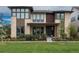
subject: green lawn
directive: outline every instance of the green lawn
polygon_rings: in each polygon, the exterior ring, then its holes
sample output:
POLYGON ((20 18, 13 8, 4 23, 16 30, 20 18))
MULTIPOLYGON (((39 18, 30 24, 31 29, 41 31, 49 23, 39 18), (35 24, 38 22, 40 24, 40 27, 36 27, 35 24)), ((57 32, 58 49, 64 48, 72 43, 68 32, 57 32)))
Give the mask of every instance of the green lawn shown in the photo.
POLYGON ((15 53, 23 53, 21 52, 26 53, 33 53, 33 52, 37 53, 35 52, 39 53, 43 53, 50 52, 48 53, 57 52, 64 52, 62 53, 67 52, 79 52, 79 41, 63 41, 57 42, 59 41, 55 42, 48 43, 46 42, 34 42, 20 41, 8 41, 10 42, 5 42, 1 43, 0 41, 0 52, 8 52, 12 53, 10 52, 15 53))

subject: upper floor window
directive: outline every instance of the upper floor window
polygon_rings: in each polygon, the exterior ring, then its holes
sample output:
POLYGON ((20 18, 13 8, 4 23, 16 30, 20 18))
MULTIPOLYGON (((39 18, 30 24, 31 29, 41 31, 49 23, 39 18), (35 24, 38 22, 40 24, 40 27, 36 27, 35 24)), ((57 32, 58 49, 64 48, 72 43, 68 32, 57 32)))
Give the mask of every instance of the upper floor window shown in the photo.
POLYGON ((44 18, 44 14, 41 14, 40 17, 43 21, 44 18))
POLYGON ((38 20, 42 19, 39 17, 42 15, 37 14, 36 17, 37 21, 38 20))
POLYGON ((17 9, 17 12, 20 12, 20 9, 17 9))
POLYGON ((29 12, 29 9, 25 9, 25 12, 29 12))
POLYGON ((29 13, 25 13, 25 17, 27 20, 30 16, 30 14, 29 13))
POLYGON ((60 19, 60 13, 56 13, 55 15, 55 19, 60 19))
POLYGON ((22 19, 26 18, 24 17, 24 13, 21 13, 21 19, 22 19))
POLYGON ((18 19, 28 19, 30 17, 30 13, 29 9, 18 8, 16 9, 12 9, 12 16, 14 16, 18 19))
POLYGON ((32 17, 33 20, 44 20, 44 14, 33 14, 32 17))
POLYGON ((12 9, 12 12, 16 12, 16 9, 12 9))
POLYGON ((17 13, 17 19, 20 19, 20 13, 17 13))
POLYGON ((44 14, 32 14, 32 18, 34 22, 43 22, 44 20, 44 14))
POLYGON ((16 13, 15 14, 14 12, 12 16, 16 17, 16 13))
POLYGON ((60 15, 60 19, 63 20, 64 20, 64 13, 61 13, 60 15))
POLYGON ((25 9, 21 9, 21 12, 25 12, 25 9))
POLYGON ((64 20, 64 13, 56 13, 55 15, 55 19, 64 20))

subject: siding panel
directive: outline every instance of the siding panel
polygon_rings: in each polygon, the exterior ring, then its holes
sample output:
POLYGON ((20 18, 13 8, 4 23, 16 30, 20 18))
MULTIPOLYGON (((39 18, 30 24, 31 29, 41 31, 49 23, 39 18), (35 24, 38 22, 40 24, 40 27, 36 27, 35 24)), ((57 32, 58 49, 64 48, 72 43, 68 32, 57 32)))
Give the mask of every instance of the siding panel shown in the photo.
POLYGON ((52 13, 47 13, 46 16, 46 22, 53 22, 54 24, 54 14, 52 13))

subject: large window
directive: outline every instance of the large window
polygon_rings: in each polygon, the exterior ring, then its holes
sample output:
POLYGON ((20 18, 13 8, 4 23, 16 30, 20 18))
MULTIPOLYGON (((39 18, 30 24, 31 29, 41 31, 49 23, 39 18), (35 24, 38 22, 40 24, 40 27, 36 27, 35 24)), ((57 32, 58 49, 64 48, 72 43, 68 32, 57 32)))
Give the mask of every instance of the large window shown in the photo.
POLYGON ((18 19, 28 19, 30 17, 30 13, 29 9, 18 8, 16 9, 12 9, 12 16, 16 17, 18 19))
POLYGON ((55 19, 64 20, 64 13, 56 13, 55 15, 55 19))
POLYGON ((33 27, 33 32, 32 30, 33 35, 40 35, 44 34, 44 27, 33 27))
POLYGON ((32 17, 33 21, 36 22, 43 22, 44 20, 44 14, 33 14, 32 17))

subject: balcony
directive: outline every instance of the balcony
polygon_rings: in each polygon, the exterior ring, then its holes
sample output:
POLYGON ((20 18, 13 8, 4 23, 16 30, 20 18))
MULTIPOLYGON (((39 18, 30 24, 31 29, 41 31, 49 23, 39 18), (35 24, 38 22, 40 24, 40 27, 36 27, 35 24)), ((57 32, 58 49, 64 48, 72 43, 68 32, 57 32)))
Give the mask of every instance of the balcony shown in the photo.
POLYGON ((55 23, 60 23, 61 21, 59 19, 55 19, 55 23))

